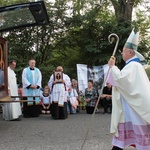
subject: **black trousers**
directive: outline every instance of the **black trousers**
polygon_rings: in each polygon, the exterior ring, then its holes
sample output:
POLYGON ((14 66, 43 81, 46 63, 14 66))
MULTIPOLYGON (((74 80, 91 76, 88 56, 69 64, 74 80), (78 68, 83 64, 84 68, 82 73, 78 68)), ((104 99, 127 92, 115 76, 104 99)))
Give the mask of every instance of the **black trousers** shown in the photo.
MULTIPOLYGON (((40 104, 37 105, 37 103, 36 105, 34 101, 32 105, 28 105, 28 102, 24 102, 23 105, 23 115, 25 118, 28 117, 38 117, 41 112, 40 108, 41 108, 40 104)), ((25 100, 27 100, 27 98, 22 98, 25 100)))
POLYGON ((105 99, 107 98, 103 99, 103 104, 104 112, 107 113, 108 113, 108 109, 111 109, 109 110, 111 113, 112 109, 112 100, 110 99, 105 99))
POLYGON ((86 110, 87 114, 93 114, 94 110, 95 107, 90 106, 86 106, 86 110))
POLYGON ((51 110, 52 118, 55 119, 66 119, 68 117, 67 108, 67 102, 64 102, 64 106, 62 107, 58 106, 58 103, 54 103, 54 101, 51 106, 51 110))
POLYGON ((122 150, 124 149, 114 146, 113 146, 112 150, 122 150))

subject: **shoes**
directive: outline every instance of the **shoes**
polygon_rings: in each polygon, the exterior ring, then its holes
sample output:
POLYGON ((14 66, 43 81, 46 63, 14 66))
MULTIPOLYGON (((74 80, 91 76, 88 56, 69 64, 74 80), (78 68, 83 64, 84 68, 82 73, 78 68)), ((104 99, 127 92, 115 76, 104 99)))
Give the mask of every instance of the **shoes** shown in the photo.
POLYGON ((24 115, 24 118, 30 118, 30 116, 26 115, 24 115))
POLYGON ((101 111, 98 109, 95 111, 98 113, 101 111))
POLYGON ((42 114, 46 114, 46 111, 44 110, 42 110, 42 114))
POLYGON ((46 114, 50 114, 50 111, 47 111, 46 114))
POLYGON ((103 112, 103 114, 111 114, 111 112, 103 112))
POLYGON ((106 113, 108 114, 108 112, 103 112, 103 114, 107 114, 106 113))
POLYGON ((21 119, 19 118, 17 118, 12 120, 10 121, 21 121, 21 119))
POLYGON ((21 121, 21 118, 17 118, 16 121, 21 121))

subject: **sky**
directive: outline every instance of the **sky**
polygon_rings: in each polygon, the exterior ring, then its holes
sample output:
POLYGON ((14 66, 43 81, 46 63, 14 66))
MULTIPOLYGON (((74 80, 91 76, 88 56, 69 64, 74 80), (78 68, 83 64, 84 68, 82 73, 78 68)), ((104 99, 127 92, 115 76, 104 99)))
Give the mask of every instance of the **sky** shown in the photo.
MULTIPOLYGON (((139 8, 140 10, 145 11, 146 11, 145 6, 143 6, 139 4, 139 6, 138 7, 133 9, 133 15, 132 13, 133 19, 135 18, 136 20, 136 16, 135 15, 137 10, 138 12, 139 8)), ((144 5, 149 6, 150 4, 150 0, 145 0, 143 1, 148 2, 144 5)), ((48 0, 49 2, 53 2, 54 4, 55 0, 48 0)), ((147 12, 146 16, 149 16, 150 15, 150 11, 149 13, 147 12)))

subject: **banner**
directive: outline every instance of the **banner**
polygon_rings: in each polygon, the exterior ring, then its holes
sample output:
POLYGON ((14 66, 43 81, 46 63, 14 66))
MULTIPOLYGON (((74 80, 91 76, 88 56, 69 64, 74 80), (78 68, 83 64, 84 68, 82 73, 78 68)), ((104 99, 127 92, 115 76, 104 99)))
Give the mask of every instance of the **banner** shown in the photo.
POLYGON ((79 90, 82 91, 83 94, 85 92, 85 88, 89 87, 88 86, 88 80, 93 80, 93 85, 98 91, 99 92, 102 86, 104 79, 105 78, 109 67, 107 66, 109 65, 98 66, 88 67, 87 65, 83 64, 77 64, 77 70, 78 86, 79 90))
POLYGON ((77 72, 78 86, 79 90, 82 91, 83 95, 85 91, 85 88, 87 88, 88 78, 88 76, 87 65, 81 64, 77 64, 77 72))

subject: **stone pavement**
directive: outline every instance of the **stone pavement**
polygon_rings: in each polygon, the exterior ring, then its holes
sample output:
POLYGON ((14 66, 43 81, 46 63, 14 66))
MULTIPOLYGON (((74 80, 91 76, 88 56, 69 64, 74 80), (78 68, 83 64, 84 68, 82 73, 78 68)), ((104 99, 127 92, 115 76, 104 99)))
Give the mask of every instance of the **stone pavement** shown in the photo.
MULTIPOLYGON (((103 114, 101 109, 100 112, 95 114, 94 118, 91 117, 91 115, 85 113, 85 111, 73 115, 69 115, 68 119, 64 120, 54 120, 48 115, 40 115, 39 117, 31 118, 22 118, 22 121, 4 121, 2 118, 2 114, 0 114, 0 150, 111 150, 111 142, 112 136, 109 132, 111 115, 109 114, 103 114)), ((126 148, 126 150, 136 150, 133 148, 126 148)))

